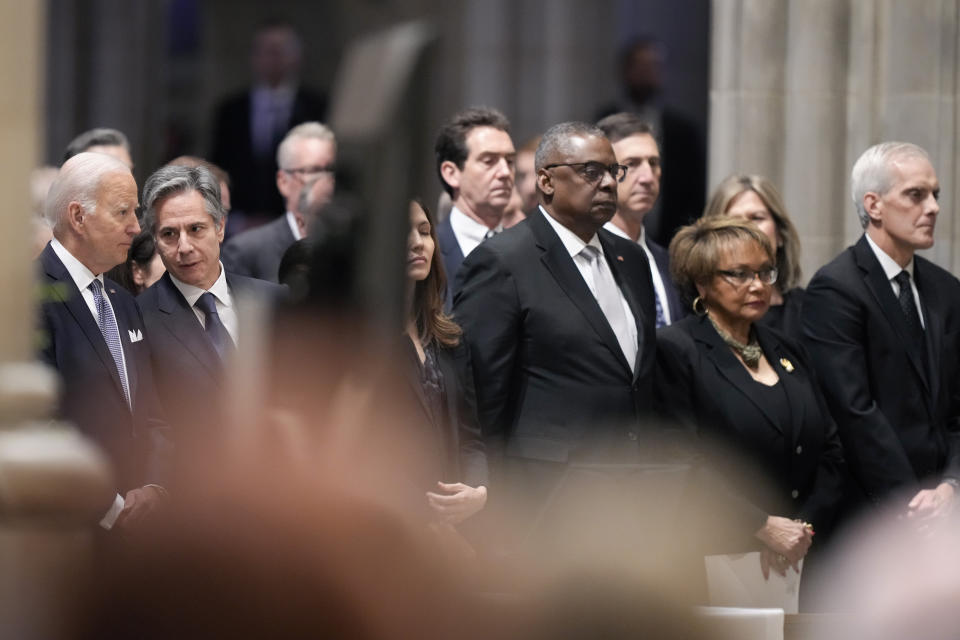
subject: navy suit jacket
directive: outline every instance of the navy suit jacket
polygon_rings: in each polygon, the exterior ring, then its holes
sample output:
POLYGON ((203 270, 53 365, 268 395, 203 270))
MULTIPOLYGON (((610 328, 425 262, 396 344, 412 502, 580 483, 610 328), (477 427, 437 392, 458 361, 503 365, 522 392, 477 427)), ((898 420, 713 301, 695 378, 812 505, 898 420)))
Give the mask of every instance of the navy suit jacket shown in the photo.
POLYGON ((226 272, 274 283, 278 282, 279 265, 286 250, 296 241, 286 216, 283 215, 269 223, 243 232, 233 237, 223 245, 221 258, 226 272))
MULTIPOLYGON (((168 272, 137 298, 147 330, 151 337, 153 368, 161 401, 178 436, 195 437, 201 433, 205 436, 215 432, 220 418, 219 401, 222 395, 224 378, 224 366, 211 341, 195 314, 173 282, 168 272)), ((282 296, 284 287, 226 272, 227 283, 233 295, 249 295, 272 301, 282 296)))
POLYGON ((452 308, 454 285, 458 271, 463 262, 464 257, 452 227, 449 216, 438 225, 437 232, 440 250, 447 279, 447 293, 445 303, 445 311, 449 313, 452 308))
POLYGON ((645 239, 648 248, 653 256, 656 267, 659 270, 664 286, 668 307, 670 314, 671 323, 676 322, 687 315, 687 307, 683 304, 674 284, 670 271, 669 260, 669 253, 664 247, 654 242, 649 237, 645 239))
POLYGON ((38 258, 41 280, 45 286, 41 312, 42 345, 39 358, 57 369, 63 381, 59 405, 59 417, 71 421, 85 434, 103 448, 113 466, 117 488, 121 492, 150 483, 162 484, 166 483, 172 443, 154 388, 148 332, 134 298, 124 289, 109 279, 104 279, 104 290, 111 303, 116 319, 125 360, 132 410, 125 399, 116 365, 94 317, 72 278, 49 243, 38 258), (143 339, 134 341, 130 332, 143 339))

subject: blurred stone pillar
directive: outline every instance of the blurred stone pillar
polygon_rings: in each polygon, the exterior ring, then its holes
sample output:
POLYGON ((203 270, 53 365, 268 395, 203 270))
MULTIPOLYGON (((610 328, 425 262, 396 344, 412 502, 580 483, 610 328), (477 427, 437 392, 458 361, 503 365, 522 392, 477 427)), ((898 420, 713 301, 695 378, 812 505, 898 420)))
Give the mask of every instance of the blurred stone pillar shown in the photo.
POLYGON ((0 74, 7 86, 0 94, 0 121, 4 138, 0 150, 0 170, 5 214, 0 219, 0 237, 3 274, 0 285, 3 312, 0 316, 0 568, 0 637, 24 639, 66 637, 82 592, 78 588, 90 563, 91 526, 110 483, 106 467, 98 453, 74 431, 48 421, 55 400, 56 378, 53 372, 33 360, 36 337, 33 321, 37 294, 28 238, 30 226, 29 172, 40 158, 45 4, 44 0, 25 0, 0 4, 0 74))
POLYGON ((803 242, 803 268, 807 278, 862 233, 849 198, 849 173, 853 162, 866 147, 884 140, 899 139, 917 143, 930 151, 942 185, 941 214, 936 247, 929 254, 942 266, 955 270, 960 266, 952 193, 957 180, 957 151, 955 147, 958 0, 918 0, 906 4, 895 0, 790 0, 772 3, 764 0, 713 0, 709 183, 711 188, 732 172, 767 174, 781 189, 803 242))

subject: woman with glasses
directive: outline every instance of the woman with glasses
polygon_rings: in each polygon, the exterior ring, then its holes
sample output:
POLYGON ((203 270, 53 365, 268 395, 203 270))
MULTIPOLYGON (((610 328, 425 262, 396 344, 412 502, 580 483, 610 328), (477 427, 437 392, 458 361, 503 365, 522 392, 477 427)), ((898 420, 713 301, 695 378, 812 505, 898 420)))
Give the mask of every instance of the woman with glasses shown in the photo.
POLYGON ((802 338, 800 318, 804 290, 799 285, 801 279, 800 254, 800 242, 796 229, 791 221, 780 193, 768 178, 758 175, 730 175, 716 187, 704 211, 703 217, 727 215, 752 222, 768 237, 775 251, 778 276, 771 292, 770 310, 762 319, 763 323, 798 341, 802 338))
POLYGON ((657 350, 656 396, 663 415, 697 435, 696 442, 704 454, 712 507, 721 507, 716 522, 727 522, 731 528, 713 531, 707 553, 733 553, 755 549, 761 551, 761 570, 766 578, 771 567, 782 575, 806 556, 816 533, 818 543, 829 526, 841 494, 843 460, 837 433, 803 348, 760 323, 767 311, 779 275, 773 246, 768 237, 756 226, 733 217, 706 217, 680 230, 670 244, 670 265, 681 295, 691 304, 694 314, 658 331, 657 350))

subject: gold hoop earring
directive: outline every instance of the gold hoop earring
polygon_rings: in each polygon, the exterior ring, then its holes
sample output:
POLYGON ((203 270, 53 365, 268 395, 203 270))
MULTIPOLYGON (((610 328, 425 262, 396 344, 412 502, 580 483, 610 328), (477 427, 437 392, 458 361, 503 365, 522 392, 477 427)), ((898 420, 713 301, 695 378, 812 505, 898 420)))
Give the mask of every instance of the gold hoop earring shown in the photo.
POLYGON ((706 305, 704 300, 698 295, 693 301, 692 307, 694 314, 698 316, 702 316, 706 315, 707 311, 706 305), (698 304, 701 306, 698 308, 698 304))

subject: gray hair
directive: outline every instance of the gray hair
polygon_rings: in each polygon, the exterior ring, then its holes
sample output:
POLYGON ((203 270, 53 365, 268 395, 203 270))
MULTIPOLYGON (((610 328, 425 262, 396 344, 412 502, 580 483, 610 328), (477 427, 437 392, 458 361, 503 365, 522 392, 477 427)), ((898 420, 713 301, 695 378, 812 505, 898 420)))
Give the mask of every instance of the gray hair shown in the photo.
POLYGON ((168 197, 192 191, 200 193, 204 201, 204 209, 212 218, 217 229, 221 228, 225 214, 221 201, 219 180, 204 166, 189 167, 180 165, 166 165, 153 173, 146 181, 143 192, 143 204, 144 214, 142 227, 155 236, 156 213, 162 201, 168 197))
POLYGON ((334 144, 336 143, 333 131, 327 126, 315 121, 310 121, 298 125, 290 130, 278 146, 276 159, 277 165, 280 169, 289 169, 290 156, 293 155, 292 147, 297 140, 308 139, 313 138, 323 140, 328 140, 334 144))
POLYGON ((109 174, 118 173, 131 174, 129 167, 121 161, 109 155, 90 152, 82 152, 67 160, 60 169, 49 189, 44 205, 44 217, 55 230, 60 227, 64 216, 72 202, 79 203, 88 215, 96 214, 97 193, 103 178, 109 174))
POLYGON ((128 139, 123 133, 118 130, 110 128, 96 128, 84 132, 73 139, 67 146, 64 154, 63 161, 65 162, 74 156, 94 146, 120 146, 130 152, 130 147, 128 139))
POLYGON ((538 171, 551 162, 559 155, 567 155, 574 151, 570 142, 571 137, 594 137, 605 138, 604 132, 593 124, 577 121, 570 121, 557 124, 551 127, 544 133, 535 153, 535 170, 538 171))
POLYGON ((929 156, 925 150, 917 145, 905 142, 888 141, 874 145, 865 151, 854 164, 851 174, 851 193, 858 217, 864 229, 869 225, 869 216, 864 207, 863 200, 867 193, 885 194, 893 185, 892 165, 895 160, 908 157, 921 158, 930 161, 929 156))

